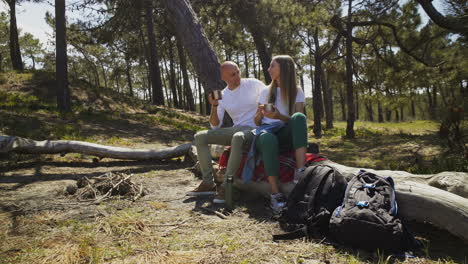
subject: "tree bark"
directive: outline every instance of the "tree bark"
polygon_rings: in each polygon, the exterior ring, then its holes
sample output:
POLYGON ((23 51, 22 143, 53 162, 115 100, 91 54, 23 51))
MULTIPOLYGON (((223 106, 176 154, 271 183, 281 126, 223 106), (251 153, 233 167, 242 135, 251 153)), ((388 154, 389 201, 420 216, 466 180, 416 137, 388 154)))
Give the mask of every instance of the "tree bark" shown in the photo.
POLYGON ((206 94, 215 89, 221 89, 225 87, 225 83, 220 79, 220 65, 214 52, 195 14, 187 0, 161 0, 168 14, 168 17, 174 27, 178 37, 188 53, 195 70, 202 83, 206 94))
POLYGON ((181 42, 179 38, 176 38, 177 46, 180 62, 180 67, 182 72, 183 82, 183 88, 186 99, 186 103, 188 110, 192 111, 196 110, 195 106, 195 102, 194 98, 190 84, 189 79, 187 68, 186 56, 181 42))
POLYGON ((182 96, 182 94, 181 93, 177 93, 176 84, 176 77, 174 63, 174 62, 173 44, 169 36, 168 40, 169 42, 168 52, 169 54, 169 83, 170 89, 172 93, 173 106, 176 108, 181 108, 180 105, 179 100, 182 96))
POLYGON ((328 71, 327 70, 326 77, 324 77, 324 80, 326 80, 326 84, 324 87, 324 91, 326 91, 326 96, 324 92, 325 100, 324 98, 325 106, 325 110, 326 116, 325 114, 326 122, 326 127, 327 129, 331 129, 334 127, 333 122, 334 118, 333 103, 333 91, 332 86, 333 74, 328 71))
POLYGON ((355 116, 354 95, 353 78, 352 80, 353 74, 353 66, 352 35, 352 28, 351 24, 352 20, 352 4, 353 0, 348 0, 348 18, 346 32, 346 90, 347 112, 347 117, 346 138, 354 138, 355 136, 354 126, 355 116))
POLYGON ((249 63, 248 54, 246 50, 244 50, 244 64, 245 74, 245 78, 249 78, 249 63))
POLYGON ((426 13, 431 19, 435 24, 452 32, 461 34, 468 37, 468 26, 466 20, 443 16, 441 13, 436 10, 432 4, 432 0, 416 0, 422 7, 426 13))
POLYGON ((65 3, 65 0, 55 0, 56 29, 56 84, 57 104, 59 111, 63 112, 67 112, 71 111, 71 105, 70 94, 68 84, 68 76, 67 53, 66 30, 65 3))
POLYGON ((134 95, 132 83, 131 72, 131 64, 130 57, 128 53, 128 51, 126 51, 124 55, 125 55, 125 63, 126 67, 125 71, 126 75, 127 83, 129 89, 129 93, 130 97, 133 97, 134 95))
POLYGON ((148 33, 150 58, 150 75, 152 86, 152 103, 156 105, 164 105, 164 97, 161 78, 161 74, 159 64, 158 48, 157 46, 154 29, 153 6, 153 0, 143 0, 144 2, 146 24, 148 33))
POLYGON ((315 52, 314 56, 315 60, 314 83, 313 88, 313 103, 314 121, 313 130, 315 137, 320 138, 322 135, 322 129, 321 120, 323 113, 323 105, 321 75, 322 77, 322 65, 321 50, 319 41, 318 36, 318 27, 315 27, 313 37, 315 48, 315 52))
POLYGON ((141 149, 133 149, 100 145, 98 144, 79 141, 57 140, 34 141, 34 140, 17 137, 10 137, 0 136, 0 153, 11 153, 9 152, 32 154, 59 154, 64 155, 68 153, 79 153, 89 155, 93 155, 102 158, 127 159, 130 160, 146 160, 150 159, 159 160, 183 156, 187 154, 192 144, 188 143, 182 145, 161 150, 141 149))
POLYGON ((9 13, 10 17, 10 40, 9 44, 10 54, 12 65, 14 70, 20 71, 24 71, 24 66, 22 60, 21 52, 19 44, 19 39, 17 26, 16 15, 16 4, 17 0, 7 0, 10 9, 9 13))
POLYGON ((379 123, 383 123, 384 121, 384 117, 383 113, 382 104, 380 100, 378 102, 378 121, 379 123))
POLYGON ((342 121, 346 121, 346 99, 344 94, 343 87, 340 87, 339 90, 340 102, 341 106, 342 120, 342 121))

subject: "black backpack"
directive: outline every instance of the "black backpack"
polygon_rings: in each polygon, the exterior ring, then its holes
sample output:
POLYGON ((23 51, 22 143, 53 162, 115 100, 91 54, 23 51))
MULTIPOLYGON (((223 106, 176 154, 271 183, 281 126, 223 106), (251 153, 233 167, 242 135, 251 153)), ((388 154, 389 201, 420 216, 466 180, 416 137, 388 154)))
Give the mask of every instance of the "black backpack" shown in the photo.
POLYGON ((371 250, 380 249, 391 252, 403 252, 407 250, 418 248, 418 243, 403 224, 398 216, 398 208, 395 196, 394 183, 391 177, 383 178, 372 173, 361 170, 358 175, 351 179, 347 187, 342 205, 336 208, 330 220, 329 235, 332 239, 340 243, 365 249, 371 250))
POLYGON ((292 239, 306 236, 310 237, 325 236, 328 231, 329 221, 333 210, 341 204, 343 200, 344 192, 346 188, 346 180, 340 173, 330 166, 320 165, 316 165, 307 168, 302 179, 301 178, 289 195, 285 209, 282 211, 278 220, 282 229, 290 233, 277 235, 273 235, 273 239, 277 240, 292 239))

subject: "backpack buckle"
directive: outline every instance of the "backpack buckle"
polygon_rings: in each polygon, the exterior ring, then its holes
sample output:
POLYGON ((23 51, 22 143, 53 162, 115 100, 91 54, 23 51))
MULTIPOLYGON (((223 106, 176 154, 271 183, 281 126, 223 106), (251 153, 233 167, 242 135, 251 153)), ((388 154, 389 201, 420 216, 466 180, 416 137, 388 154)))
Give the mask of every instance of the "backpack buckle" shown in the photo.
POLYGON ((360 201, 356 203, 356 207, 357 206, 360 208, 368 208, 369 206, 369 202, 367 201, 360 201))
POLYGON ((363 187, 364 188, 374 189, 376 186, 375 184, 364 184, 363 187))

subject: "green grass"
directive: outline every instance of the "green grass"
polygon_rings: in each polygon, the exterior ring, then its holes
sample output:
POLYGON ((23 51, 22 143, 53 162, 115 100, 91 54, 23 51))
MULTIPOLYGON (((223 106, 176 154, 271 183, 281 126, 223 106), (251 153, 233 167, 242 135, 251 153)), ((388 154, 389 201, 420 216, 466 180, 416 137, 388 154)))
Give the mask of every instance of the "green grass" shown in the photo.
POLYGON ((355 139, 344 139, 346 122, 335 122, 333 129, 323 129, 323 137, 319 139, 313 137, 312 131, 309 131, 309 141, 320 144, 321 152, 333 161, 350 166, 395 170, 403 170, 418 174, 431 174, 446 171, 468 171, 468 161, 462 154, 451 151, 447 146, 447 141, 438 137, 437 133, 439 124, 437 122, 421 120, 419 121, 392 123, 355 122, 355 139))

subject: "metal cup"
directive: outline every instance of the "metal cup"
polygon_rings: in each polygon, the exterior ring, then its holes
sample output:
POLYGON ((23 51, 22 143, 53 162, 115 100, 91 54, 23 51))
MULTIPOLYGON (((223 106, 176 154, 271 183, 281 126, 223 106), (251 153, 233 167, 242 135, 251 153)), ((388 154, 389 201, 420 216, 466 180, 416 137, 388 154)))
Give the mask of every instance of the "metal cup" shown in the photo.
POLYGON ((218 100, 222 100, 222 94, 220 90, 214 90, 213 89, 212 94, 213 99, 218 100))
POLYGON ((264 104, 264 110, 269 112, 273 112, 274 110, 273 104, 269 103, 268 104, 264 104))

